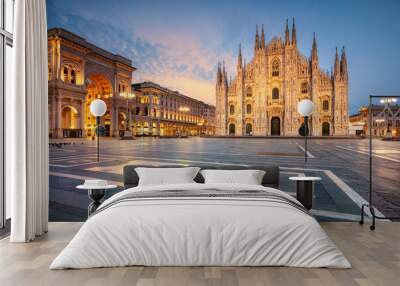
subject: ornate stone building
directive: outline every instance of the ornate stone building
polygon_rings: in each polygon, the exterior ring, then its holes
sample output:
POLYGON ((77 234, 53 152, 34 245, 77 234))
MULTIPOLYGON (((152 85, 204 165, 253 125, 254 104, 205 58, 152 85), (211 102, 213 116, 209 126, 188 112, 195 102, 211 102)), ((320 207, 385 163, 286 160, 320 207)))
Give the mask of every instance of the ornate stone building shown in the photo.
POLYGON ((122 136, 129 125, 129 130, 138 135, 175 136, 182 133, 192 135, 202 134, 213 135, 215 131, 214 118, 208 115, 215 113, 215 107, 150 82, 132 85, 132 74, 135 69, 132 65, 131 60, 104 50, 88 42, 83 38, 64 29, 56 28, 48 30, 48 75, 49 97, 49 137, 54 138, 77 137, 90 137, 94 135, 96 122, 89 109, 90 104, 95 98, 100 98, 107 103, 107 112, 101 119, 101 123, 105 128, 105 136, 122 136))
MULTIPOLYGON (((105 129, 106 135, 115 136, 119 135, 119 130, 124 128, 123 124, 126 117, 126 99, 122 96, 131 92, 132 73, 135 69, 132 65, 131 60, 104 50, 88 42, 83 38, 63 29, 55 28, 48 31, 48 69, 49 91, 49 134, 52 138, 93 136, 95 126, 95 118, 91 115, 89 108, 91 101, 97 98, 103 99, 107 105, 107 111, 101 122, 105 129)), ((133 100, 129 103, 133 105, 133 100)))
MULTIPOLYGON (((400 105, 396 103, 397 101, 396 99, 386 100, 382 100, 381 104, 376 105, 374 104, 371 109, 372 111, 372 135, 379 137, 400 137, 400 105)), ((369 135, 369 106, 364 106, 360 108, 358 113, 350 116, 349 119, 349 134, 354 135, 362 136, 369 135)))
POLYGON ((215 125, 214 121, 215 115, 215 107, 177 92, 161 86, 152 82, 142 82, 144 83, 133 84, 132 88, 136 97, 136 106, 134 119, 134 135, 163 136, 192 135, 215 135, 215 125))
POLYGON ((348 77, 347 60, 343 46, 340 59, 336 48, 333 71, 325 72, 319 68, 317 44, 314 36, 310 58, 306 57, 300 53, 297 47, 296 27, 294 21, 290 32, 286 21, 285 38, 273 37, 267 44, 263 26, 259 35, 258 26, 256 30, 253 59, 249 63, 243 62, 240 45, 237 66, 237 76, 232 80, 228 80, 228 76, 224 65, 218 64, 216 88, 216 135, 234 135, 238 136, 251 135, 261 136, 272 135, 290 136, 297 135, 303 120, 297 111, 297 105, 299 101, 306 98, 312 100, 315 105, 315 110, 310 119, 311 134, 315 136, 326 135, 348 135, 348 77))

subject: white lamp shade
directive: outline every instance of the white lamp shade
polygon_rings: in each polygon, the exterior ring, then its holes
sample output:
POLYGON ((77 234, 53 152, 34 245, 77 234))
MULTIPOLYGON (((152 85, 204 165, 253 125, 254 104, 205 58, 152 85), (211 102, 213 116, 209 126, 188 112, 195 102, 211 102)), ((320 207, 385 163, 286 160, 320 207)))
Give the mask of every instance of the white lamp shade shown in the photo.
POLYGON ((100 99, 96 99, 92 101, 90 105, 90 110, 93 115, 97 117, 98 116, 103 116, 105 113, 107 109, 106 103, 102 100, 100 99))
POLYGON ((301 115, 306 117, 310 116, 313 112, 314 108, 314 105, 312 101, 308 99, 303 99, 305 100, 301 100, 298 104, 298 111, 301 115))

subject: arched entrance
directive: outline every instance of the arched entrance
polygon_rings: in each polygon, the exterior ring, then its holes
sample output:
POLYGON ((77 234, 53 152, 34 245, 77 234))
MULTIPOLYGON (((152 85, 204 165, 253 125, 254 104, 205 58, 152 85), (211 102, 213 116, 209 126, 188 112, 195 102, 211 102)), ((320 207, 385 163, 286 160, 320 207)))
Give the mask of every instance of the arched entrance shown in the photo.
POLYGON ((78 128, 78 112, 74 107, 70 106, 65 106, 62 110, 62 128, 65 129, 74 129, 78 128))
POLYGON ((322 136, 329 136, 330 134, 330 124, 327 122, 323 122, 322 125, 322 136))
MULTIPOLYGON (((87 77, 86 84, 87 90, 85 112, 85 119, 87 131, 88 136, 93 136, 95 133, 96 120, 94 116, 90 113, 90 105, 93 100, 99 98, 107 102, 108 98, 112 97, 112 86, 110 82, 105 75, 99 74, 92 74, 87 77)), ((111 114, 108 106, 107 111, 105 116, 108 116, 108 119, 105 119, 105 129, 106 127, 105 134, 107 136, 112 136, 110 128, 111 114)))
POLYGON ((247 123, 245 127, 246 135, 248 136, 252 136, 252 125, 251 123, 247 123))
POLYGON ((229 124, 229 134, 230 136, 234 136, 235 134, 235 124, 231 123, 233 124, 229 124))
POLYGON ((271 120, 271 135, 274 136, 279 136, 281 135, 280 126, 280 118, 278 117, 272 117, 271 120))
POLYGON ((63 137, 70 138, 82 137, 82 131, 79 125, 79 116, 80 116, 76 108, 75 108, 71 106, 66 106, 62 109, 61 116, 62 120, 61 123, 61 127, 63 131, 63 137))

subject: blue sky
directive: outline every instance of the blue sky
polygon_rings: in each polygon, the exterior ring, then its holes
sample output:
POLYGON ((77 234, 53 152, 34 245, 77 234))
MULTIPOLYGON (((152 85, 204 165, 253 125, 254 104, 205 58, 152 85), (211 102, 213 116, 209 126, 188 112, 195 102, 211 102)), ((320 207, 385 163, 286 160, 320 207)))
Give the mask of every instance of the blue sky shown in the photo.
POLYGON ((398 54, 400 45, 400 1, 383 0, 379 1, 368 0, 318 1, 314 0, 284 1, 224 1, 188 1, 177 0, 173 1, 121 1, 95 0, 76 1, 47 0, 48 27, 64 27, 103 48, 130 58, 138 69, 133 75, 134 82, 150 80, 210 103, 215 103, 214 87, 217 62, 225 59, 229 73, 234 73, 236 63, 238 44, 242 43, 244 57, 249 60, 253 54, 254 35, 256 24, 264 24, 267 42, 274 36, 283 35, 285 19, 295 17, 299 50, 308 57, 310 53, 313 32, 316 33, 321 68, 330 69, 333 63, 335 47, 345 46, 348 60, 350 83, 350 113, 356 112, 361 105, 367 103, 367 94, 400 94, 400 58, 398 54))

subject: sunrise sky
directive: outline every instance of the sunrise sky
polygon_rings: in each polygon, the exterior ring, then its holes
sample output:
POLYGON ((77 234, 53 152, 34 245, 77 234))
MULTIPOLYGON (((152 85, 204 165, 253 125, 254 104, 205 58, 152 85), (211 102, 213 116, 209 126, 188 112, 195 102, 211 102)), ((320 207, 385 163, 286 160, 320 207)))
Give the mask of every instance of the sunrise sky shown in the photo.
POLYGON ((229 73, 234 75, 236 63, 238 44, 242 43, 243 53, 246 59, 250 59, 253 54, 254 37, 256 24, 264 24, 267 42, 274 36, 283 35, 285 19, 295 17, 299 50, 308 57, 310 53, 313 32, 316 32, 320 64, 321 68, 330 70, 333 63, 335 47, 345 46, 349 65, 350 89, 349 97, 350 105, 350 113, 355 113, 361 105, 367 103, 367 96, 372 93, 387 94, 400 94, 400 59, 398 50, 400 45, 400 19, 397 14, 400 9, 400 1, 364 1, 360 0, 342 1, 223 1, 184 1, 180 0, 168 1, 145 1, 71 0, 67 1, 47 0, 48 27, 63 27, 85 38, 89 41, 105 49, 131 59, 138 70, 133 73, 133 82, 151 81, 213 104, 215 103, 215 75, 218 61, 225 60, 229 73))

